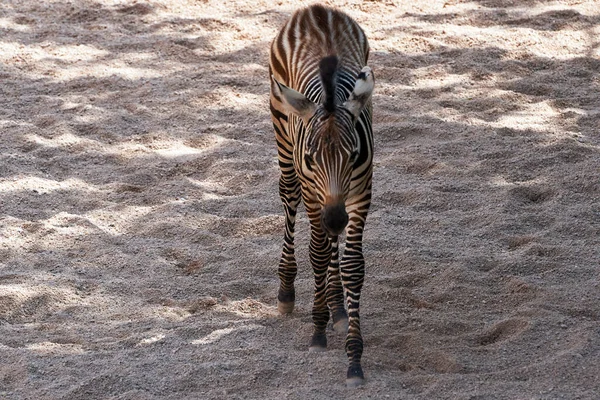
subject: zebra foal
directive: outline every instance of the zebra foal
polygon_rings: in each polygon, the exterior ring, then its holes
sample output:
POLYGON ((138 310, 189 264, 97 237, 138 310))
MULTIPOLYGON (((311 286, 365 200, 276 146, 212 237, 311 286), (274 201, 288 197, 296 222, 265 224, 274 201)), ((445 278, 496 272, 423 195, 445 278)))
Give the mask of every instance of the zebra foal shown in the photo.
POLYGON ((370 48, 365 34, 355 21, 340 11, 319 5, 314 5, 296 12, 280 31, 271 45, 269 69, 271 76, 270 107, 277 145, 280 171, 279 190, 286 217, 283 248, 278 270, 280 281, 278 296, 278 309, 283 314, 293 312, 295 297, 294 282, 298 267, 294 253, 294 227, 297 208, 302 199, 311 225, 310 257, 315 279, 315 293, 312 313, 314 326, 309 351, 325 351, 327 342, 325 331, 331 314, 334 330, 347 332, 345 346, 349 362, 346 384, 351 387, 363 384, 364 376, 360 362, 363 348, 359 317, 359 301, 364 279, 365 266, 362 250, 363 231, 371 199, 373 142, 371 96, 374 86, 374 77, 367 63, 370 48), (338 237, 346 231, 345 249, 340 263, 338 251, 338 237))

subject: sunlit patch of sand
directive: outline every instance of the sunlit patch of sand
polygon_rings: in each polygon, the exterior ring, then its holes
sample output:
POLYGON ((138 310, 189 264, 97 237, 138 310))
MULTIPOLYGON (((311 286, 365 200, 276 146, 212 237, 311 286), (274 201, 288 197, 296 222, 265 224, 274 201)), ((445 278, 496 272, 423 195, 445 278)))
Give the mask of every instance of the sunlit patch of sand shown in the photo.
POLYGON ((256 324, 250 324, 246 325, 241 325, 220 329, 215 330, 209 334, 202 338, 192 341, 192 344, 197 345, 205 345, 214 343, 227 336, 240 332, 247 332, 261 330, 265 330, 264 326, 256 324))
POLYGON ((0 192, 34 191, 38 194, 46 194, 54 191, 63 190, 81 190, 92 193, 99 191, 94 186, 80 179, 74 178, 70 178, 63 181, 59 181, 33 176, 24 176, 18 178, 0 179, 0 192))
POLYGON ((25 346, 26 349, 42 355, 62 355, 66 354, 75 355, 80 355, 86 353, 85 349, 81 345, 75 344, 68 344, 56 343, 47 341, 45 342, 41 342, 29 344, 25 346))
POLYGON ((100 209, 91 211, 85 214, 85 218, 105 232, 114 235, 121 235, 127 233, 132 224, 137 223, 140 219, 154 211, 155 208, 150 206, 119 206, 112 209, 100 209))
POLYGON ((216 309, 222 311, 226 311, 242 317, 253 318, 258 318, 273 317, 279 315, 275 306, 270 306, 259 301, 249 298, 246 299, 237 301, 232 301, 225 304, 220 304, 216 306, 216 309))
POLYGON ((27 32, 31 31, 31 27, 27 25, 19 24, 15 22, 11 19, 2 17, 4 18, 0 18, 0 29, 9 29, 14 31, 23 32, 27 32))
POLYGON ((158 333, 154 335, 141 340, 138 344, 138 346, 148 345, 162 341, 166 336, 166 334, 164 333, 158 333))

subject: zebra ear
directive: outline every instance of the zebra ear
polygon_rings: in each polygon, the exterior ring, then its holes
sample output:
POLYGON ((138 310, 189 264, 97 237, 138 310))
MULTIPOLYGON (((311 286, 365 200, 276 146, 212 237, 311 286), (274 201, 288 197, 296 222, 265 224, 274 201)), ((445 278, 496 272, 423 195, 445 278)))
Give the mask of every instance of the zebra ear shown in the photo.
POLYGON ((311 101, 298 91, 294 90, 279 82, 272 76, 274 84, 274 94, 279 97, 287 113, 292 113, 302 118, 305 123, 313 116, 317 108, 317 105, 311 101))
POLYGON ((353 114, 355 118, 358 118, 364 107, 370 99, 374 89, 374 76, 370 67, 364 66, 357 78, 353 91, 347 101, 342 105, 353 114))

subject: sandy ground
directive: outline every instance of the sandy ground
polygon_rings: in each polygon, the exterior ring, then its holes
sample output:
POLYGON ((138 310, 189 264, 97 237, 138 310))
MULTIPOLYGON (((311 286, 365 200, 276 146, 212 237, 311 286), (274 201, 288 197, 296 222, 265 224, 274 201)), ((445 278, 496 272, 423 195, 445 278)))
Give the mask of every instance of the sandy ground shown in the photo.
POLYGON ((267 51, 269 42, 297 5, 275 0, 244 1, 2 0, 0 8, 0 399, 363 399, 598 399, 600 388, 600 12, 597 1, 438 0, 418 1, 334 1, 362 24, 372 43, 371 65, 377 78, 374 106, 376 149, 373 204, 365 236, 367 274, 361 307, 366 385, 354 391, 344 388, 346 361, 342 336, 329 333, 329 351, 315 355, 306 351, 311 332, 312 275, 307 260, 308 222, 301 213, 297 237, 300 271, 297 283, 297 310, 289 318, 276 315, 277 265, 282 242, 283 218, 277 191, 276 151, 268 111, 267 51))

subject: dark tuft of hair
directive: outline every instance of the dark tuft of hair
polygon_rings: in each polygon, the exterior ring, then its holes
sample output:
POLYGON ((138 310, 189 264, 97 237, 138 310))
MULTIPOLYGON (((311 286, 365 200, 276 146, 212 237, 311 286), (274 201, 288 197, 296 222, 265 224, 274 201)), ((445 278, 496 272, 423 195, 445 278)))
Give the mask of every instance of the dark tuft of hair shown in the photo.
POLYGON ((335 74, 337 70, 338 62, 337 56, 334 55, 323 58, 320 62, 319 67, 321 80, 325 95, 324 108, 329 112, 334 112, 335 108, 335 88, 336 84, 335 79, 335 74))

